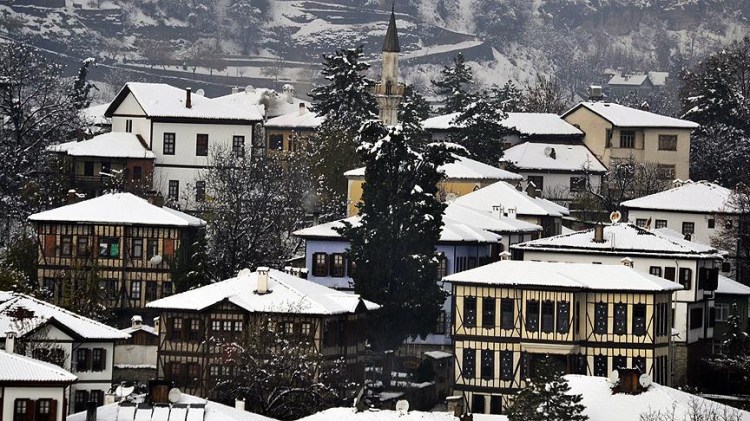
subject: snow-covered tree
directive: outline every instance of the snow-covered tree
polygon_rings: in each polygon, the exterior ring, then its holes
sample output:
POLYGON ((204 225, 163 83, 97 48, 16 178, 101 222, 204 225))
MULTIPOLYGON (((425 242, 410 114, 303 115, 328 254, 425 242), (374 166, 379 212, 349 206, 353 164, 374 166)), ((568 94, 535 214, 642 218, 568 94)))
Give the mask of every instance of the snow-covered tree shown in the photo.
POLYGON ((78 74, 73 84, 71 92, 73 99, 74 106, 80 110, 88 107, 91 103, 91 90, 97 88, 88 78, 89 67, 96 64, 95 58, 88 58, 83 60, 78 72, 78 74))
POLYGON ((744 392, 750 384, 750 358, 747 353, 750 349, 750 335, 743 329, 742 322, 743 317, 736 304, 732 304, 727 322, 727 330, 721 338, 722 350, 721 354, 711 356, 705 360, 708 370, 707 376, 717 376, 723 380, 721 393, 738 394, 744 392))
POLYGON ((399 122, 401 126, 403 135, 410 141, 409 146, 420 151, 429 140, 429 136, 423 129, 422 122, 429 117, 429 104, 419 93, 414 90, 413 86, 406 86, 404 98, 399 106, 398 115, 399 122))
POLYGON ((437 168, 453 159, 444 143, 427 145, 421 152, 414 151, 399 127, 387 128, 374 120, 362 127, 359 153, 366 167, 360 211, 361 224, 340 230, 350 241, 350 257, 356 265, 354 276, 354 290, 364 298, 380 304, 384 307, 368 319, 370 336, 375 350, 395 349, 408 337, 424 336, 433 330, 445 297, 436 281, 438 262, 435 247, 440 235, 444 205, 437 200, 438 184, 443 175, 437 168))
POLYGON ((452 123, 457 129, 455 133, 451 135, 451 141, 464 147, 469 153, 471 158, 493 166, 498 166, 503 154, 503 140, 508 136, 517 132, 502 125, 502 121, 507 118, 507 113, 498 109, 494 105, 483 98, 478 97, 461 111, 452 123))
POLYGON ((558 81, 554 78, 546 78, 542 76, 537 76, 535 83, 526 85, 523 103, 526 112, 549 113, 560 114, 569 108, 564 95, 558 81))
POLYGON ((526 387, 515 396, 507 414, 510 421, 584 421, 589 419, 583 412, 585 408, 581 402, 583 397, 578 394, 571 394, 568 382, 560 373, 555 371, 552 364, 546 358, 541 360, 536 365, 536 376, 526 380, 526 387))
POLYGON ((506 112, 527 112, 524 101, 524 92, 511 81, 509 80, 502 86, 493 85, 489 92, 487 100, 497 108, 506 112))
POLYGON ((269 4, 269 0, 232 0, 228 8, 229 16, 235 23, 237 30, 236 36, 242 48, 243 53, 248 54, 252 48, 257 47, 260 40, 261 28, 264 19, 268 12, 269 4))
POLYGON ((441 97, 443 106, 439 111, 442 114, 446 114, 463 111, 473 100, 472 90, 474 83, 474 79, 472 70, 466 63, 462 53, 458 53, 453 59, 451 65, 445 66, 440 72, 440 78, 432 81, 434 87, 437 95, 441 97))
POLYGON ((210 279, 207 266, 208 260, 205 252, 206 246, 205 232, 200 231, 194 236, 187 236, 183 237, 172 261, 169 261, 170 275, 174 293, 180 293, 206 284, 210 279))

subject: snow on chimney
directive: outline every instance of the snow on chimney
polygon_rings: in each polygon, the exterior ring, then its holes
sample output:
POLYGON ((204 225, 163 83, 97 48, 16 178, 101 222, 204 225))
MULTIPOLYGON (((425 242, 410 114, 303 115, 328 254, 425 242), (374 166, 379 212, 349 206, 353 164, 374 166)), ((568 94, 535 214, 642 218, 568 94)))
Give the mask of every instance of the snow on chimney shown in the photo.
POLYGON ((235 409, 237 409, 241 411, 245 411, 245 401, 241 399, 236 399, 235 402, 235 409))
POLYGON ((236 86, 232 88, 231 91, 232 94, 235 94, 239 93, 239 88, 236 86))
POLYGON ((139 315, 134 315, 131 319, 131 327, 134 329, 140 329, 142 326, 143 321, 141 316, 139 315))
POLYGON ((8 353, 14 353, 15 349, 15 346, 16 332, 12 331, 7 331, 6 333, 5 346, 5 351, 8 353))
POLYGON ((156 335, 159 335, 160 331, 160 325, 159 321, 160 319, 159 317, 155 317, 153 320, 154 331, 156 335))
POLYGON ((501 261, 506 261, 511 259, 511 253, 506 250, 506 251, 499 253, 499 256, 501 261))
POLYGON ((492 216, 496 218, 496 219, 500 219, 502 218, 504 209, 502 205, 493 205, 491 210, 492 216))
POLYGON ((597 85, 593 85, 589 86, 589 101, 599 101, 603 100, 603 90, 601 86, 597 85))
POLYGON ((191 89, 192 88, 188 87, 186 89, 186 100, 185 105, 188 109, 192 108, 191 97, 191 89))
POLYGON ((308 112, 307 111, 306 104, 303 102, 302 101, 299 105, 299 115, 301 116, 308 112))
POLYGON ((294 100, 294 96, 295 90, 293 85, 289 84, 285 84, 282 88, 282 91, 285 97, 286 102, 290 104, 293 104, 294 100))
POLYGON ((269 267, 257 267, 257 286, 256 293, 260 295, 269 293, 269 267))

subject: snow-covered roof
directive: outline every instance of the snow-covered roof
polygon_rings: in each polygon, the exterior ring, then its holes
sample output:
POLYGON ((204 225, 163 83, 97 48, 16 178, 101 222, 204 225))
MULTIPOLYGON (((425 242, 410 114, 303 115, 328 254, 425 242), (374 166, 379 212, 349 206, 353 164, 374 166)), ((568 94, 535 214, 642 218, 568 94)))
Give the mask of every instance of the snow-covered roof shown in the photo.
POLYGON ((289 129, 317 129, 322 124, 325 119, 324 117, 318 117, 316 113, 310 111, 306 109, 294 112, 293 112, 268 119, 264 125, 268 129, 278 128, 289 129))
POLYGON ((156 155, 145 146, 141 141, 136 134, 121 132, 111 132, 98 135, 88 140, 74 141, 51 146, 46 149, 52 152, 56 152, 65 153, 70 156, 89 157, 126 158, 131 158, 154 159, 156 155))
POLYGON ((699 127, 699 124, 689 121, 665 116, 613 103, 603 102, 582 102, 564 113, 562 117, 564 118, 582 107, 587 109, 605 119, 615 126, 619 127, 644 128, 667 128, 694 129, 699 127))
POLYGON ((608 85, 617 85, 636 86, 640 86, 644 84, 649 77, 647 74, 629 74, 623 75, 619 73, 613 75, 611 79, 609 80, 608 85))
POLYGON ((59 366, 17 354, 0 351, 0 384, 8 382, 72 383, 77 381, 77 377, 59 366))
POLYGON ((613 394, 606 377, 601 377, 577 375, 566 375, 572 394, 579 394, 583 397, 582 403, 585 408, 583 412, 587 415, 590 421, 636 421, 643 420, 642 416, 650 413, 661 412, 660 417, 647 419, 666 419, 675 420, 696 419, 695 409, 702 411, 713 409, 718 412, 720 418, 727 409, 730 416, 726 419, 736 419, 730 415, 736 411, 738 415, 737 421, 750 421, 750 413, 732 408, 676 389, 654 383, 645 391, 637 395, 632 395, 619 393, 613 394))
POLYGON ((300 103, 304 103, 306 108, 310 109, 310 102, 294 97, 289 98, 285 93, 279 93, 272 89, 262 88, 250 88, 239 92, 217 97, 212 100, 216 103, 233 108, 259 111, 269 119, 275 117, 285 115, 299 111, 300 103))
POLYGON ((257 294, 258 272, 241 271, 237 277, 160 299, 146 304, 150 308, 200 311, 224 300, 228 301, 250 312, 269 312, 280 313, 284 312, 320 315, 354 313, 361 304, 369 310, 378 309, 379 305, 362 299, 359 295, 337 291, 274 269, 269 271, 268 288, 270 292, 265 294, 257 294))
POLYGON ((591 173, 606 173, 606 168, 584 144, 558 144, 525 142, 505 150, 503 160, 513 163, 518 168, 524 170, 562 171, 569 172, 583 172, 585 167, 591 173))
POLYGON ((98 223, 103 224, 134 225, 173 226, 203 226, 207 223, 200 219, 176 210, 151 204, 146 200, 129 193, 110 193, 84 201, 31 215, 28 220, 38 222, 98 223))
POLYGON ((423 353, 424 355, 434 359, 441 359, 452 358, 454 355, 451 353, 443 351, 435 350, 437 351, 427 351, 423 353))
POLYGON ((153 335, 158 336, 154 327, 147 325, 144 324, 137 328, 130 326, 121 330, 121 331, 130 335, 136 332, 142 331, 153 335))
POLYGON ((632 209, 657 210, 664 210, 677 212, 724 213, 735 213, 729 202, 732 191, 719 185, 705 181, 694 182, 689 180, 680 186, 661 192, 623 202, 622 206, 632 209))
MULTIPOLYGON (((456 421, 460 420, 451 413, 445 412, 432 412, 410 411, 403 415, 396 411, 392 410, 379 410, 373 409, 360 412, 356 412, 353 408, 332 408, 317 413, 301 419, 298 421, 341 421, 345 420, 366 421, 456 421)), ((500 415, 495 415, 473 414, 473 420, 478 421, 507 421, 507 417, 500 415)))
POLYGON ((750 287, 743 284, 725 276, 719 274, 718 279, 718 287, 715 292, 718 294, 733 295, 750 295, 750 287))
POLYGON ((128 334, 119 330, 38 299, 20 293, 0 291, 0 337, 4 337, 8 331, 15 331, 18 336, 22 336, 53 320, 70 332, 82 340, 116 340, 129 338, 128 334), (16 318, 19 314, 18 309, 24 309, 30 311, 28 318, 24 318, 20 321, 16 318))
MULTIPOLYGON (((170 420, 205 421, 274 421, 274 419, 191 395, 183 393, 175 404, 153 407, 149 406, 143 407, 138 407, 133 404, 123 405, 115 403, 97 407, 96 421, 166 421, 170 420)), ((69 421, 86 421, 86 411, 70 415, 65 419, 69 421)))
POLYGON ((586 290, 643 291, 672 291, 684 289, 680 284, 621 265, 601 265, 586 263, 560 263, 525 261, 513 261, 507 260, 493 263, 450 275, 444 278, 446 281, 492 285, 515 286, 569 288, 586 290))
POLYGON ((713 247, 693 242, 674 238, 630 224, 621 223, 604 226, 603 242, 594 242, 594 228, 577 232, 539 239, 510 246, 513 248, 531 251, 572 252, 578 252, 621 255, 625 253, 631 255, 653 255, 677 257, 706 258, 714 259, 721 257, 713 247))
MULTIPOLYGON (((468 180, 486 180, 509 181, 519 181, 523 179, 522 176, 472 159, 465 157, 454 155, 455 161, 451 163, 440 166, 439 170, 443 172, 447 180, 457 180, 461 179, 468 180)), ((350 170, 343 174, 347 177, 365 177, 365 167, 361 167, 356 169, 350 170)))
POLYGON ((654 86, 665 86, 666 82, 669 77, 669 72, 651 71, 648 74, 649 78, 654 86))
MULTIPOLYGON (((507 113, 507 118, 499 122, 504 127, 515 129, 523 135, 532 136, 582 136, 583 132, 579 129, 566 121, 556 114, 548 113, 507 113)), ((425 130, 450 130, 457 127, 453 122, 459 113, 448 114, 429 118, 423 121, 423 126, 425 130)))
POLYGON ((88 125, 95 125, 102 126, 111 124, 111 119, 106 117, 105 113, 108 108, 110 104, 101 104, 97 105, 93 105, 87 108, 83 109, 79 111, 79 115, 84 122, 88 125))
POLYGON ((107 110, 106 116, 111 116, 130 92, 148 117, 224 120, 235 120, 239 122, 260 121, 264 119, 256 107, 237 107, 207 98, 194 92, 191 93, 191 108, 186 108, 186 91, 182 89, 161 83, 128 82, 120 91, 107 110))
POLYGON ((477 228, 501 234, 520 233, 531 233, 538 232, 542 230, 541 226, 513 218, 501 217, 498 214, 494 214, 490 211, 486 211, 470 208, 457 203, 451 203, 446 208, 444 212, 444 219, 452 221, 459 221, 477 228))
POLYGON ((558 217, 569 214, 569 209, 542 198, 537 198, 531 197, 523 191, 519 191, 513 186, 503 181, 500 181, 457 198, 455 202, 464 206, 484 211, 490 211, 496 206, 501 206, 506 209, 515 208, 517 215, 530 216, 553 216, 558 217))

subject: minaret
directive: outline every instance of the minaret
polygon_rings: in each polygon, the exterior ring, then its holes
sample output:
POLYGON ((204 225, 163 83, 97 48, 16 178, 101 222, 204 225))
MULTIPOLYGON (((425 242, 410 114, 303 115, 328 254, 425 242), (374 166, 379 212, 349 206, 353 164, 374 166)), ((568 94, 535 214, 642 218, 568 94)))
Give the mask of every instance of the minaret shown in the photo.
POLYGON ((395 12, 395 1, 386 33, 382 51, 382 72, 381 81, 375 85, 374 93, 378 102, 380 111, 379 115, 382 122, 388 126, 395 126, 398 122, 398 108, 404 93, 404 85, 398 82, 398 57, 400 50, 396 25, 395 12))

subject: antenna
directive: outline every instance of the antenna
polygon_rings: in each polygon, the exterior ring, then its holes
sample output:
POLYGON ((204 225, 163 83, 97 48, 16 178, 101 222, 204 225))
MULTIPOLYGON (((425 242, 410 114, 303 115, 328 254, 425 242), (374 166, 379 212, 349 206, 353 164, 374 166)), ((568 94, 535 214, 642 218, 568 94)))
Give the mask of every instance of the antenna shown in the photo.
POLYGON ((173 388, 169 390, 168 395, 168 399, 172 404, 176 403, 180 400, 181 396, 181 391, 177 388, 173 388))

